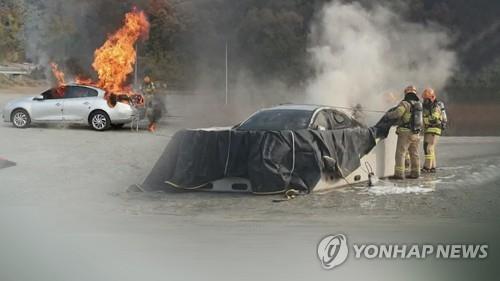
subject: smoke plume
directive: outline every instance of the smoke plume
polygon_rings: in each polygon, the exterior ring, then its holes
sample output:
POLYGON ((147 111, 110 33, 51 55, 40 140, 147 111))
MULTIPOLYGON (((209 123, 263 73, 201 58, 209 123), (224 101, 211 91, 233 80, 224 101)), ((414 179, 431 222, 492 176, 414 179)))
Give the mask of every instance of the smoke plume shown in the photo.
POLYGON ((439 92, 456 69, 456 54, 448 49, 451 40, 444 28, 434 24, 421 24, 405 21, 401 12, 397 13, 394 9, 380 5, 364 6, 358 3, 344 4, 337 1, 325 6, 317 20, 312 26, 310 54, 312 63, 316 73, 315 77, 309 82, 306 90, 308 102, 340 106, 352 106, 359 103, 366 109, 384 110, 401 97, 403 88, 409 84, 415 84, 421 91, 425 87, 432 87, 439 92))

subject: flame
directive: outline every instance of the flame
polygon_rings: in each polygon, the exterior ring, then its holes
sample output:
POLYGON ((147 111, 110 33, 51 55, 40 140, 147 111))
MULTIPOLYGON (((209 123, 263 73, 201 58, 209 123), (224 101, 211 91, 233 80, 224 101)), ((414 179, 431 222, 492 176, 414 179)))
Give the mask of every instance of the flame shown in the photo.
POLYGON ((133 67, 136 62, 136 52, 134 45, 139 38, 147 36, 149 29, 149 23, 143 11, 134 10, 126 14, 124 25, 115 33, 110 36, 103 46, 95 51, 95 58, 92 65, 98 75, 98 81, 97 86, 104 89, 109 93, 118 93, 120 92, 127 93, 131 92, 130 87, 125 85, 128 75, 133 72, 133 67))
POLYGON ((65 82, 65 76, 63 72, 61 71, 56 63, 51 63, 51 68, 57 81, 58 86, 55 90, 54 94, 58 97, 63 97, 64 95, 64 87, 66 83, 65 82))
POLYGON ((82 76, 77 76, 75 79, 75 83, 77 84, 93 86, 96 86, 94 82, 93 82, 91 78, 86 78, 82 76))
MULTIPOLYGON (((110 35, 105 43, 94 52, 94 61, 92 66, 97 73, 98 80, 96 82, 91 79, 77 76, 75 82, 79 84, 95 86, 107 90, 106 99, 111 94, 124 94, 131 95, 133 94, 131 86, 126 84, 128 75, 133 72, 133 68, 136 62, 136 51, 134 47, 137 41, 141 38, 146 38, 148 34, 150 25, 146 17, 145 13, 134 8, 132 11, 126 14, 123 26, 114 33, 110 35)), ((65 85, 64 77, 64 73, 58 69, 57 64, 51 62, 52 71, 58 82, 59 86, 65 85)))
POLYGON ((59 69, 58 65, 55 63, 51 63, 51 68, 54 75, 57 81, 58 86, 66 85, 65 84, 65 77, 64 73, 60 70, 59 69))

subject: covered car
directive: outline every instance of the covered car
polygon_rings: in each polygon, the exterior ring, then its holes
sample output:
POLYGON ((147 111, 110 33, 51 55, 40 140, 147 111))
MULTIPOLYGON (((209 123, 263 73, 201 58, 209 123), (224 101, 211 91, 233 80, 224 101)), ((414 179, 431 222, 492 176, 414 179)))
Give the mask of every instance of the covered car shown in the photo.
MULTIPOLYGON (((268 194, 281 193, 291 189, 306 193, 323 190, 343 184, 349 180, 353 182, 367 180, 369 172, 365 173, 360 171, 362 160, 369 164, 371 172, 377 173, 377 159, 369 154, 377 143, 377 133, 379 129, 375 127, 369 128, 352 119, 346 114, 331 107, 312 105, 281 105, 258 111, 245 121, 231 128, 214 128, 181 130, 175 134, 151 172, 140 187, 143 191, 170 190, 168 189, 237 192, 250 192, 258 194, 268 194), (361 174, 353 175, 354 171, 361 174)), ((378 175, 388 174, 387 169, 379 169, 378 175)))

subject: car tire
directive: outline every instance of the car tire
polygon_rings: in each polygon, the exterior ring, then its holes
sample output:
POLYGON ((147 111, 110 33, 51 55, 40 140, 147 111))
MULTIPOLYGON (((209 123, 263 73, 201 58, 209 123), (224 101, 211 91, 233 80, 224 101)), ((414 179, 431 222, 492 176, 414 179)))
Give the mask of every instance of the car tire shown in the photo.
POLYGON ((123 123, 119 124, 111 124, 111 127, 114 129, 121 129, 123 128, 125 124, 123 123))
POLYGON ((110 128, 111 126, 111 121, 107 113, 103 112, 105 111, 95 111, 90 115, 89 120, 89 124, 93 130, 100 131, 104 131, 110 128))
POLYGON ((27 128, 29 127, 31 123, 31 119, 27 111, 23 109, 17 109, 12 112, 11 119, 12 123, 16 128, 20 128, 22 129, 27 128))

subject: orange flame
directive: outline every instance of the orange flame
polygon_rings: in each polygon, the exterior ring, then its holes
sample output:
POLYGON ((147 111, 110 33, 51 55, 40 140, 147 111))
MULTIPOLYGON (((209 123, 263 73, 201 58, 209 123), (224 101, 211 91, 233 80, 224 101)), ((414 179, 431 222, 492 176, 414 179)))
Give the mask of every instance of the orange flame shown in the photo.
POLYGON ((130 88, 125 85, 127 77, 133 71, 133 67, 136 61, 136 52, 134 45, 139 38, 147 36, 149 29, 149 23, 144 13, 135 9, 125 15, 125 23, 118 31, 110 36, 103 46, 96 50, 94 62, 92 65, 98 75, 99 83, 98 81, 97 86, 104 89, 110 93, 115 93, 122 92, 126 93, 130 92, 130 88))
POLYGON ((77 84, 93 86, 96 86, 94 82, 93 82, 91 78, 85 78, 81 76, 77 76, 75 79, 75 83, 77 84))
POLYGON ((57 64, 55 63, 51 63, 51 68, 54 75, 57 81, 58 86, 62 86, 65 85, 65 76, 63 72, 59 70, 59 68, 57 64))
MULTIPOLYGON (((141 38, 146 38, 148 34, 150 25, 146 17, 145 13, 134 8, 133 10, 125 15, 124 25, 113 34, 109 36, 106 42, 98 49, 94 52, 94 61, 92 66, 97 73, 98 81, 95 82, 90 79, 79 77, 75 79, 75 83, 95 86, 106 90, 107 94, 133 94, 130 86, 126 84, 128 75, 133 72, 133 68, 136 62, 136 51, 134 47, 136 42, 141 38)), ((60 85, 64 85, 64 73, 60 71, 55 63, 51 63, 52 70, 60 85)))
POLYGON ((64 87, 66 83, 65 82, 65 76, 63 72, 61 71, 56 63, 51 63, 51 68, 57 81, 58 87, 56 88, 55 95, 58 97, 63 97, 64 95, 64 87))

